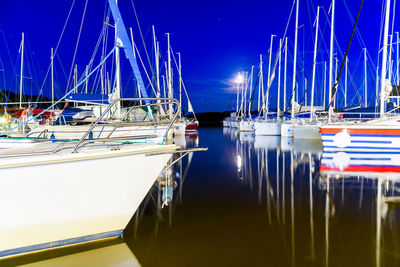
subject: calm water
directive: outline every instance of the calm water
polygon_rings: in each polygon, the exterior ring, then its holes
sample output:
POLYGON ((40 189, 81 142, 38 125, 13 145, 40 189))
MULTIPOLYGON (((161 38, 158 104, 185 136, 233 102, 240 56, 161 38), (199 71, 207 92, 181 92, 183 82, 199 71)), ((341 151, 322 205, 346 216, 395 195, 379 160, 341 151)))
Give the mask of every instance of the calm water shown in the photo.
POLYGON ((29 263, 39 266, 69 266, 74 265, 97 266, 131 266, 139 263, 143 266, 400 266, 400 206, 384 201, 389 196, 400 196, 400 183, 377 174, 350 176, 339 173, 319 173, 322 154, 320 143, 289 141, 274 137, 255 137, 249 134, 242 135, 229 129, 215 128, 201 128, 197 135, 178 138, 176 143, 190 147, 208 147, 210 151, 195 153, 179 162, 167 177, 174 188, 172 202, 161 210, 165 182, 161 181, 153 187, 125 231, 124 239, 101 243, 94 246, 84 246, 76 251, 72 249, 22 258, 19 262, 8 262, 8 264, 29 263))

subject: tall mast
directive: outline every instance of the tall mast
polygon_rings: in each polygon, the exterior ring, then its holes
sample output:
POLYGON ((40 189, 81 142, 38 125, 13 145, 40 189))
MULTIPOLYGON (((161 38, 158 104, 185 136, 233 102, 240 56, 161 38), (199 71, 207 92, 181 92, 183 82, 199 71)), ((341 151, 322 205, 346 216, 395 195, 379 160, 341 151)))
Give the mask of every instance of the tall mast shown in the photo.
POLYGON ((265 108, 266 110, 266 116, 268 116, 269 97, 270 82, 271 76, 270 78, 271 63, 272 55, 273 39, 275 36, 276 35, 271 35, 270 45, 269 54, 269 64, 268 69, 267 86, 266 103, 265 102, 266 106, 265 108))
POLYGON ((265 100, 264 89, 263 76, 264 78, 263 71, 263 61, 261 53, 260 56, 260 83, 260 87, 259 89, 261 90, 262 100, 262 110, 264 110, 264 115, 265 113, 265 100))
POLYGON ((180 108, 181 110, 182 104, 182 75, 181 70, 182 72, 181 61, 181 53, 177 53, 178 57, 178 61, 179 67, 178 65, 179 70, 178 68, 179 76, 179 102, 180 108))
POLYGON ((21 60, 20 77, 20 89, 19 104, 20 109, 22 106, 22 102, 23 84, 23 74, 24 56, 24 32, 22 32, 21 50, 21 60))
POLYGON ((326 61, 324 61, 324 83, 323 87, 324 86, 323 90, 324 92, 323 97, 323 101, 324 109, 326 109, 326 72, 327 70, 326 61))
MULTIPOLYGON (((253 64, 251 69, 250 86, 250 90, 249 94, 251 94, 252 90, 253 78, 254 66, 253 64)), ((252 100, 249 96, 250 101, 249 99, 249 117, 251 120, 251 108, 252 100)))
POLYGON ((393 66, 392 61, 392 44, 393 36, 391 35, 389 35, 389 40, 390 38, 389 45, 389 50, 388 65, 389 65, 388 70, 388 78, 390 82, 392 78, 392 64, 393 66))
POLYGON ((85 79, 86 77, 85 86, 85 94, 89 93, 88 92, 88 85, 89 79, 87 78, 89 71, 89 65, 87 65, 85 71, 85 79))
POLYGON ((348 63, 348 57, 346 57, 345 66, 345 83, 344 94, 345 108, 347 108, 347 79, 348 63))
POLYGON ((286 109, 286 93, 287 77, 287 36, 285 39, 285 56, 284 73, 284 77, 283 94, 283 99, 284 101, 283 106, 283 110, 285 113, 286 109))
POLYGON ((281 53, 283 41, 284 40, 280 39, 279 44, 279 50, 278 67, 278 83, 277 100, 277 120, 281 119, 280 118, 280 93, 281 75, 281 53))
POLYGON ((312 78, 311 97, 311 104, 310 117, 310 121, 314 120, 313 119, 313 113, 314 95, 315 81, 316 63, 317 56, 318 42, 319 21, 319 14, 320 8, 318 5, 317 9, 316 26, 315 38, 314 49, 313 68, 312 78))
MULTIPOLYGON (((120 51, 119 46, 120 46, 118 38, 118 29, 117 25, 118 21, 115 21, 115 39, 116 45, 115 52, 116 72, 116 76, 115 89, 113 98, 115 99, 119 99, 120 98, 121 86, 121 82, 120 63, 120 51)), ((116 106, 115 117, 120 118, 120 114, 121 104, 119 100, 116 104, 116 106)), ((117 7, 118 5, 118 0, 115 0, 117 7)))
POLYGON ((396 61, 396 82, 398 86, 400 82, 399 69, 399 41, 400 43, 399 36, 399 32, 396 32, 397 40, 397 44, 396 48, 397 46, 396 61))
POLYGON ((328 101, 329 109, 329 123, 331 120, 332 106, 330 105, 329 104, 331 100, 332 95, 333 77, 333 60, 334 40, 334 29, 335 9, 335 0, 332 0, 331 13, 331 25, 330 44, 330 49, 329 68, 329 85, 328 83, 329 89, 328 101))
MULTIPOLYGON (((167 49, 168 61, 168 75, 167 79, 168 89, 169 98, 173 98, 172 80, 171 63, 170 46, 170 34, 168 33, 166 33, 167 37, 168 51, 167 49)), ((172 104, 170 104, 169 107, 169 113, 171 120, 172 118, 172 104)))
POLYGON ((391 0, 386 0, 386 11, 384 28, 383 49, 382 57, 381 78, 381 82, 380 87, 381 85, 380 104, 380 114, 381 118, 384 114, 385 110, 385 96, 384 94, 385 90, 386 76, 387 58, 387 46, 388 42, 389 22, 390 8, 391 0))
POLYGON ((260 53, 260 65, 259 80, 258 101, 258 106, 257 108, 259 113, 260 109, 260 100, 261 92, 262 76, 262 56, 260 53))
POLYGON ((364 50, 364 106, 366 107, 368 106, 367 95, 367 52, 365 47, 364 50))
POLYGON ((239 100, 240 86, 240 82, 239 82, 241 75, 241 73, 239 73, 239 77, 237 81, 239 81, 236 84, 237 94, 236 109, 236 117, 240 116, 239 115, 239 100))
POLYGON ((52 47, 51 49, 51 103, 53 107, 54 104, 54 52, 52 47))
POLYGON ((294 52, 293 72, 293 76, 292 93, 292 97, 291 101, 292 109, 291 118, 293 121, 295 114, 294 115, 295 110, 295 104, 294 106, 295 101, 295 97, 296 81, 296 68, 297 54, 298 30, 298 26, 299 6, 299 0, 296 0, 296 13, 295 32, 294 52))
POLYGON ((160 89, 159 64, 159 52, 158 50, 159 48, 157 40, 156 41, 155 28, 153 24, 152 28, 153 34, 153 44, 154 48, 155 64, 156 79, 157 93, 157 97, 160 97, 160 89))

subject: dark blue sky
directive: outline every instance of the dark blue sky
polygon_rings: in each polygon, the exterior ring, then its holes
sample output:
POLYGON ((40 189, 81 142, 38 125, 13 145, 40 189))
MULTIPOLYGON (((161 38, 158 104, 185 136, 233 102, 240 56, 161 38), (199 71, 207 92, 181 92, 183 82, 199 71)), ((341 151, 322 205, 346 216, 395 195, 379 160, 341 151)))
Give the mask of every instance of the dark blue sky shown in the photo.
MULTIPOLYGON (((231 81, 240 70, 250 70, 251 65, 258 66, 259 54, 267 54, 271 34, 282 36, 293 0, 269 1, 252 0, 244 1, 169 1, 133 0, 141 25, 147 48, 151 50, 151 25, 155 25, 158 37, 164 48, 166 43, 164 32, 170 32, 174 52, 182 52, 183 72, 184 78, 196 112, 227 110, 232 91, 231 81)), ((41 85, 50 62, 50 48, 56 45, 73 0, 54 0, 50 1, 38 0, 0 0, 0 28, 2 32, 0 38, 0 58, 5 69, 12 70, 12 64, 18 64, 18 48, 22 31, 26 33, 29 69, 30 76, 41 85), (9 50, 4 47, 6 42, 9 50)), ((311 72, 313 39, 314 31, 312 27, 317 5, 323 6, 327 13, 331 1, 300 0, 300 25, 304 25, 299 32, 299 69, 304 65, 304 70, 299 70, 301 77, 308 77, 311 72)), ((106 1, 89 0, 80 43, 77 55, 77 62, 82 71, 89 60, 101 29, 106 1)), ((359 23, 359 31, 375 64, 378 49, 381 18, 382 1, 365 1, 359 23)), ((77 0, 61 44, 58 55, 68 76, 69 72, 85 1, 77 0)), ((337 0, 336 11, 336 33, 341 51, 345 50, 353 26, 347 12, 349 11, 355 19, 360 1, 347 1, 348 11, 343 0, 337 0)), ((362 63, 357 60, 362 52, 360 42, 355 38, 350 51, 350 68, 354 76, 354 88, 361 87, 362 63)), ((133 27, 136 43, 141 47, 141 41, 132 7, 131 0, 119 0, 120 8, 127 27, 133 27)), ((328 60, 326 48, 329 44, 329 27, 326 23, 325 14, 322 10, 320 28, 326 27, 323 38, 326 45, 321 45, 318 61, 328 60)), ((65 91, 65 76, 58 66, 57 76, 59 88, 58 97, 65 91)), ((290 57, 292 57, 294 33, 294 15, 288 31, 290 57)), ((10 79, 8 74, 6 86, 15 90, 16 86, 15 77, 10 79)), ((291 74, 289 75, 288 88, 291 88, 291 74)), ((322 85, 322 72, 317 78, 322 85)), ((375 82, 370 80, 371 93, 375 82)), ((275 41, 274 52, 278 48, 275 41)), ((35 90, 35 86, 31 86, 30 90, 35 90)), ((290 63, 288 69, 292 72, 290 63)))

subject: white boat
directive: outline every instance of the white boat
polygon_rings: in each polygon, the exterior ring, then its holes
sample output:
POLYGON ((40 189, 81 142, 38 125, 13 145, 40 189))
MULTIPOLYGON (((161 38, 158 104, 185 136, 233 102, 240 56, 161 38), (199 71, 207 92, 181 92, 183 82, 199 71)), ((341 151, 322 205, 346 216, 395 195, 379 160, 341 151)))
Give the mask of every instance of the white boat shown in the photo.
POLYGON ((255 131, 254 126, 254 121, 250 120, 244 120, 246 119, 239 121, 239 128, 241 132, 253 132, 255 131))
POLYGON ((289 120, 281 123, 281 135, 282 137, 291 138, 294 136, 294 128, 295 122, 289 120))
POLYGON ((281 136, 281 122, 279 121, 259 120, 254 121, 255 133, 257 135, 281 136))
POLYGON ((296 123, 293 128, 293 137, 296 139, 308 139, 321 140, 320 129, 320 125, 317 123, 309 123, 305 122, 307 123, 296 123))
POLYGON ((2 150, 0 168, 0 202, 6 204, 1 207, 2 217, 0 224, 0 258, 24 253, 118 236, 119 237, 150 188, 169 160, 173 151, 178 147, 174 145, 144 144, 128 144, 114 141, 114 143, 89 143, 81 147, 77 153, 73 153, 77 142, 68 142, 61 144, 48 142, 39 144, 28 151, 12 149, 6 151, 2 150))

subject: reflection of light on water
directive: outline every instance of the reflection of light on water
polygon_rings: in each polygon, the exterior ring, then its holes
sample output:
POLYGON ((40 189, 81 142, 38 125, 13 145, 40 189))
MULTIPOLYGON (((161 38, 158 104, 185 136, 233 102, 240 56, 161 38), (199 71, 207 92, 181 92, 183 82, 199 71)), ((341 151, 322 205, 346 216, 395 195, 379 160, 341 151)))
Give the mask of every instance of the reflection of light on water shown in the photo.
POLYGON ((242 167, 242 159, 240 155, 238 155, 237 158, 237 162, 238 172, 240 172, 242 167))

